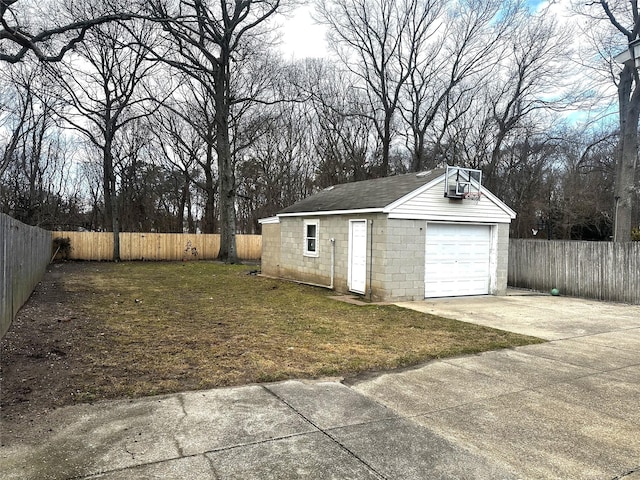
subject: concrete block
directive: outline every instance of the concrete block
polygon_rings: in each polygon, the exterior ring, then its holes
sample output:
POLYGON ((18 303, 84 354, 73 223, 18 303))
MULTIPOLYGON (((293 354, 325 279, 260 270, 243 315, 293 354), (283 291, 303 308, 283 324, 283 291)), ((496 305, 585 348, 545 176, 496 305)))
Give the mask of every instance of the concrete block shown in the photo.
POLYGON ((238 390, 230 389, 213 390, 184 394, 183 399, 184 410, 188 413, 182 420, 181 429, 177 431, 175 437, 185 455, 197 454, 226 446, 262 441, 281 436, 284 430, 292 434, 313 431, 313 427, 265 390, 257 386, 250 386, 238 390), (212 430, 218 432, 215 436, 210 435, 212 430), (246 415, 249 410, 252 415, 246 415))
POLYGON ((90 478, 98 480, 120 480, 143 479, 164 479, 197 480, 218 480, 219 478, 214 472, 210 461, 206 456, 202 455, 178 458, 150 464, 143 465, 123 470, 118 470, 107 472, 95 477, 91 476, 90 478))
POLYGON ((518 472, 520 478, 561 478, 584 479, 615 478, 613 472, 624 472, 637 465, 640 438, 637 426, 600 413, 586 406, 556 399, 551 388, 547 391, 524 391, 493 398, 471 405, 442 410, 424 417, 414 417, 418 422, 437 432, 446 433, 447 437, 479 450, 493 460, 509 465, 518 472))
POLYGON ((213 468, 217 474, 216 479, 237 480, 255 479, 268 480, 296 480, 302 478, 309 478, 321 480, 329 480, 340 478, 359 480, 374 480, 380 477, 373 471, 358 459, 334 442, 325 433, 318 433, 282 439, 265 443, 255 444, 206 454, 213 468))
POLYGON ((375 399, 384 405, 405 416, 414 416, 442 410, 521 390, 519 386, 509 384, 459 366, 443 362, 432 362, 420 368, 405 372, 401 375, 385 374, 378 377, 373 380, 355 384, 352 388, 375 399))
POLYGON ((582 376, 589 374, 596 373, 593 369, 573 365, 527 354, 521 351, 513 350, 502 350, 500 351, 486 352, 477 356, 454 358, 446 361, 452 364, 463 367, 492 377, 498 380, 519 385, 525 388, 531 388, 559 381, 582 376))
POLYGON ((288 381, 283 383, 271 384, 265 387, 289 405, 297 412, 309 420, 321 430, 393 418, 398 418, 395 413, 366 397, 362 396, 346 386, 335 382, 321 382, 307 383, 299 381, 288 381))
POLYGON ((409 281, 416 283, 417 282, 424 282, 424 274, 420 272, 416 273, 407 273, 406 276, 406 280, 409 281))
POLYGON ((488 462, 485 458, 463 449, 430 430, 419 426, 407 419, 399 419, 376 422, 333 430, 329 433, 349 450, 381 474, 384 478, 409 480, 467 478, 494 478, 509 479, 516 478, 512 473, 488 462))
POLYGON ((401 270, 401 269, 400 265, 399 265, 394 262, 390 262, 390 264, 386 266, 385 272, 387 276, 392 276, 395 274, 399 274, 401 270))

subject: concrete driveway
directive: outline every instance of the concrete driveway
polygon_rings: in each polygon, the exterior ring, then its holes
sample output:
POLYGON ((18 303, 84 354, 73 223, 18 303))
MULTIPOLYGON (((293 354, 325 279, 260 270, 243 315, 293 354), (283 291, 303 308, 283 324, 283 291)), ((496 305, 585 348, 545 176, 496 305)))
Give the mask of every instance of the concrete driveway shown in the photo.
POLYGON ((640 306, 634 306, 512 291, 507 297, 476 297, 439 299, 401 304, 407 308, 548 339, 548 343, 433 362, 417 369, 397 374, 391 373, 353 384, 352 388, 454 443, 506 467, 521 478, 593 479, 640 478, 640 306))
POLYGON ((403 307, 459 320, 538 337, 548 340, 566 339, 602 333, 628 330, 640 327, 640 305, 632 305, 541 294, 525 290, 509 289, 507 296, 480 296, 432 299, 419 302, 398 303, 403 307))
POLYGON ((445 299, 412 303, 409 307, 551 339, 549 343, 431 362, 420 368, 359 379, 348 386, 338 381, 301 382, 295 381, 206 391, 68 407, 18 425, 2 426, 0 469, 3 479, 397 479, 463 479, 529 478, 588 479, 640 479, 640 307, 540 296, 445 299))

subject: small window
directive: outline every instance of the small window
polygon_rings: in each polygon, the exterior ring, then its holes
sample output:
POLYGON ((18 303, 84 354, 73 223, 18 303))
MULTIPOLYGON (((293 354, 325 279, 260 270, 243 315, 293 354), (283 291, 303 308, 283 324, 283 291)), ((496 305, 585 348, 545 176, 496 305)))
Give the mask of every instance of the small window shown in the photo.
POLYGON ((313 220, 309 221, 307 219, 304 223, 304 256, 318 256, 319 224, 319 220, 313 220))

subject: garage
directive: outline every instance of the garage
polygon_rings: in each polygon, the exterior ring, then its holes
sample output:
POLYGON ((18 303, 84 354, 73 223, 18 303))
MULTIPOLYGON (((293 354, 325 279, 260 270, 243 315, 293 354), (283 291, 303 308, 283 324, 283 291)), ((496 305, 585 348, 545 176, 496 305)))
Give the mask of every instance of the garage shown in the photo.
POLYGON ((425 298, 455 296, 478 295, 485 295, 490 293, 491 273, 491 225, 450 224, 428 223, 426 230, 425 269, 425 298))
POLYGON ((482 185, 480 170, 449 166, 441 169, 352 182, 328 187, 282 210, 274 217, 263 220, 263 274, 329 288, 342 294, 365 298, 370 301, 408 301, 428 298, 479 295, 502 295, 506 293, 508 260, 509 224, 516 216, 515 212, 482 185), (307 245, 312 236, 314 248, 311 252, 307 245))

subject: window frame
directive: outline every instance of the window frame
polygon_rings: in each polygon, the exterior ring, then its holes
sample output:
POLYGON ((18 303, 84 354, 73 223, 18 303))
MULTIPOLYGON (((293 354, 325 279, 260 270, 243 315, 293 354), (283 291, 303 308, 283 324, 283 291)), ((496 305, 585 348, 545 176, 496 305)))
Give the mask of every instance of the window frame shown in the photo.
POLYGON ((319 219, 305 219, 303 229, 303 255, 307 257, 319 257, 319 219), (308 226, 315 226, 315 236, 308 236, 308 226), (315 250, 308 250, 309 241, 311 239, 315 240, 315 250))

